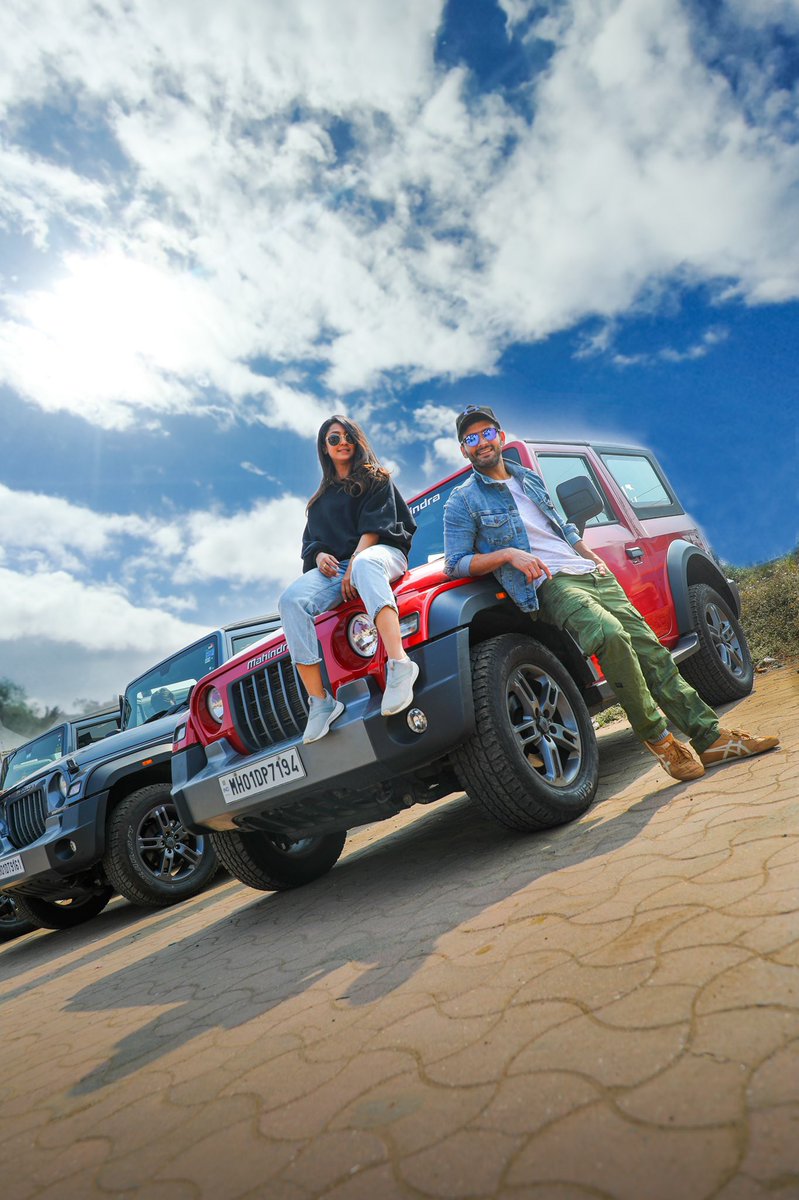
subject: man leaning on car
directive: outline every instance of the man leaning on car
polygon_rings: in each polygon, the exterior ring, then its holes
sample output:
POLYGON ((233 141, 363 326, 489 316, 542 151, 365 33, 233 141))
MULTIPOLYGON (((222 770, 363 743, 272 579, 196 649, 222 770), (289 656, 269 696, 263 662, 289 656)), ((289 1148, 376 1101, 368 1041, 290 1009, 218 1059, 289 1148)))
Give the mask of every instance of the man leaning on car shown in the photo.
POLYGON ((455 420, 461 452, 474 468, 465 482, 453 490, 444 510, 445 571, 451 578, 494 574, 518 608, 572 634, 586 655, 595 655, 638 737, 672 778, 689 781, 703 775, 706 767, 755 755, 774 748, 780 740, 777 736, 755 737, 741 731, 722 729, 714 712, 682 677, 672 657, 631 602, 605 563, 584 543, 575 525, 564 520, 553 504, 542 478, 530 469, 502 458, 505 435, 493 410, 487 406, 468 406, 455 420), (669 732, 666 719, 689 737, 693 749, 669 732))

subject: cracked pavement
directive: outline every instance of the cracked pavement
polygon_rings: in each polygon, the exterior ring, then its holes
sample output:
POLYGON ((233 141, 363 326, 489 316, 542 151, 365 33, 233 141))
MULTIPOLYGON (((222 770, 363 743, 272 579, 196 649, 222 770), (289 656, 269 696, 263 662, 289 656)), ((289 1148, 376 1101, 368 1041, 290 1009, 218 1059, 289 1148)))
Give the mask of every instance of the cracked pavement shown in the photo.
POLYGON ((799 675, 794 664, 757 678, 757 693, 726 710, 725 724, 782 734, 782 747, 758 759, 714 769, 690 785, 669 781, 624 725, 601 731, 601 781, 597 802, 581 820, 545 834, 523 837, 495 826, 463 794, 352 834, 339 866, 312 886, 280 895, 256 893, 227 878, 187 905, 143 914, 118 899, 95 920, 71 932, 32 934, 0 948, 3 1107, 0 1159, 5 1200, 70 1200, 81 1197, 159 1200, 391 1200, 409 1197, 568 1200, 787 1200, 799 1196, 799 805, 799 675))

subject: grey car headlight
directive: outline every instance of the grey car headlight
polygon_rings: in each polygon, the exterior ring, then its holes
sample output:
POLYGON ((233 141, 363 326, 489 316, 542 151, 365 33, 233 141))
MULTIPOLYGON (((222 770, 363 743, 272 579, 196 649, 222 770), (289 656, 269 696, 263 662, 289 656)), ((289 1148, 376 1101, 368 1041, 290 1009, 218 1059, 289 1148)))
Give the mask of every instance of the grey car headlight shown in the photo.
POLYGON ((349 644, 356 654, 364 658, 370 658, 375 655, 378 644, 378 634, 374 623, 363 613, 359 613, 352 617, 347 626, 347 636, 349 644))
POLYGON ((205 707, 212 720, 217 724, 221 724, 224 716, 224 708, 222 696, 219 690, 215 687, 210 687, 206 692, 204 698, 205 707))

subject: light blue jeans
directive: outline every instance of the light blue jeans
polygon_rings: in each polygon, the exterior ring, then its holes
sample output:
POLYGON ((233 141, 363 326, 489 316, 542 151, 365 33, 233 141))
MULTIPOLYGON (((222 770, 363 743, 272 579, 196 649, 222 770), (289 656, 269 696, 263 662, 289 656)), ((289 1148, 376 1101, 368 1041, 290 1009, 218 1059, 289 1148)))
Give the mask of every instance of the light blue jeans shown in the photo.
MULTIPOLYGON (((342 603, 341 583, 350 560, 341 560, 336 576, 327 577, 316 568, 302 575, 288 586, 279 598, 278 607, 288 648, 293 662, 303 665, 312 665, 321 662, 315 628, 314 617, 342 603)), ((368 615, 373 620, 384 607, 390 607, 397 611, 397 604, 389 583, 399 578, 407 571, 407 559, 399 549, 383 544, 377 544, 359 552, 353 563, 351 580, 358 592, 368 615)))

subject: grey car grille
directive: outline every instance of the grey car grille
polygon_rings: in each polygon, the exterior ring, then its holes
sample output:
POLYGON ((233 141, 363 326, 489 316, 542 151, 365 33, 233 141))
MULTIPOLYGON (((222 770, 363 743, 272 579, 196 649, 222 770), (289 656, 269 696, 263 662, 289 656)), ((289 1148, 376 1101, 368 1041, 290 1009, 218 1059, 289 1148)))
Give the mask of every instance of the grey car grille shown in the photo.
POLYGON ((306 725, 308 710, 306 695, 293 664, 289 658, 284 658, 233 683, 229 690, 231 708, 236 729, 243 743, 253 750, 266 748, 301 735, 306 725))
POLYGON ((9 838, 13 846, 21 848, 31 844, 40 838, 45 830, 47 811, 46 788, 42 786, 22 796, 7 799, 5 804, 9 838))

